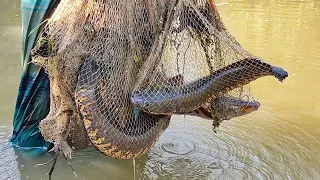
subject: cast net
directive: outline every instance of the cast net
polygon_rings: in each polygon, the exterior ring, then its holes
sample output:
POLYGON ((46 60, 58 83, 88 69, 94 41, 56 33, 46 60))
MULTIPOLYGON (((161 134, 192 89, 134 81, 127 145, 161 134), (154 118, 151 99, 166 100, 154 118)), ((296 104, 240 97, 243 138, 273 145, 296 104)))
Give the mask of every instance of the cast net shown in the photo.
POLYGON ((77 150, 84 148, 91 142, 97 149, 110 156, 118 158, 129 158, 137 156, 147 151, 156 141, 168 125, 172 113, 184 114, 199 108, 201 105, 227 93, 234 98, 240 98, 248 92, 242 87, 256 78, 272 74, 271 66, 259 60, 243 49, 225 27, 212 0, 141 0, 124 1, 112 0, 62 0, 40 35, 36 46, 33 50, 33 62, 45 68, 50 78, 51 102, 50 113, 40 124, 41 131, 46 140, 52 142, 66 154, 70 154, 72 149, 77 150))

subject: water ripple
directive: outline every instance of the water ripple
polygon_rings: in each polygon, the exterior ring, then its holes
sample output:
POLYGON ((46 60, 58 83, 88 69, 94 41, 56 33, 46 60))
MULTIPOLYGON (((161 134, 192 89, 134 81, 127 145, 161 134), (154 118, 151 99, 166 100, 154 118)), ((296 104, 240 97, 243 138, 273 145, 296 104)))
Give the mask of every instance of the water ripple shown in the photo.
MULTIPOLYGON (((304 169, 300 167, 311 166, 306 160, 310 150, 305 148, 299 144, 299 139, 291 135, 287 136, 278 132, 285 129, 282 127, 276 128, 271 132, 262 128, 253 123, 245 125, 246 123, 231 122, 223 123, 220 131, 216 134, 211 131, 211 123, 201 120, 192 118, 186 120, 182 117, 176 116, 168 129, 148 154, 144 160, 145 165, 137 171, 140 179, 289 179, 295 177, 314 177, 314 173, 317 169, 304 169), (295 154, 292 149, 301 147, 300 152, 304 152, 304 154, 295 154), (278 142, 276 141, 274 136, 278 136, 278 142), (247 129, 252 129, 252 133, 247 129), (254 133, 259 133, 258 137, 254 133)), ((247 121, 242 118, 241 121, 247 121)))

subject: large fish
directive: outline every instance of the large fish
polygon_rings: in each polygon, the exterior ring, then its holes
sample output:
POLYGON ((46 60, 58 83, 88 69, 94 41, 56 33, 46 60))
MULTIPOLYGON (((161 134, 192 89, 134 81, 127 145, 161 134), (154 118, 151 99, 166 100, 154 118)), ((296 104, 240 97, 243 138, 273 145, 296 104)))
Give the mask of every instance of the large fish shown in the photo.
POLYGON ((249 58, 236 62, 216 71, 210 75, 197 80, 190 83, 177 86, 173 86, 167 85, 156 88, 149 86, 146 88, 133 92, 131 99, 134 105, 138 108, 153 114, 163 114, 186 113, 191 111, 201 106, 208 99, 217 97, 234 89, 245 85, 261 77, 268 76, 274 76, 281 82, 289 75, 286 71, 279 67, 268 64, 256 58, 249 58))

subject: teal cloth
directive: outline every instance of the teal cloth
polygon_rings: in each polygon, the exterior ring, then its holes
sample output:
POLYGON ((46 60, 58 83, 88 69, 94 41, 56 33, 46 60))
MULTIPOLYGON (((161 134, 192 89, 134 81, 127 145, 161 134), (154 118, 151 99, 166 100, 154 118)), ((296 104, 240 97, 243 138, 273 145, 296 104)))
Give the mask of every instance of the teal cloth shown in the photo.
POLYGON ((34 148, 36 154, 40 154, 48 149, 51 143, 45 141, 40 132, 38 126, 40 121, 45 118, 49 111, 49 79, 43 68, 36 66, 30 62, 30 53, 35 44, 39 30, 37 30, 33 33, 29 35, 29 33, 43 21, 46 13, 57 0, 21 0, 22 8, 22 49, 22 74, 15 109, 13 123, 13 132, 10 140, 17 148, 26 149, 34 148))

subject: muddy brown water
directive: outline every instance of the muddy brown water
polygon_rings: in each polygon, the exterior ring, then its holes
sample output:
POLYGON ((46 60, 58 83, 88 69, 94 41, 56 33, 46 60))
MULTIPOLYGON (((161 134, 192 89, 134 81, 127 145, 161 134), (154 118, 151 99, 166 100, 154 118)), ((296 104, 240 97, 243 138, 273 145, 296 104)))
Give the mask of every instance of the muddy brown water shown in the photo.
MULTIPOLYGON (((229 30, 246 49, 273 64, 285 68, 289 73, 289 77, 284 83, 280 83, 274 78, 269 77, 260 79, 251 84, 253 95, 258 98, 261 104, 260 110, 246 116, 222 123, 217 134, 211 132, 211 122, 196 118, 179 116, 173 117, 171 124, 150 152, 136 159, 135 168, 136 179, 320 179, 320 49, 320 0, 303 0, 297 1, 283 0, 279 1, 273 0, 260 1, 250 0, 234 0, 226 1, 218 0, 217 5, 224 22, 229 30)), ((34 158, 13 150, 7 142, 11 132, 13 111, 21 72, 21 62, 20 58, 21 24, 20 1, 1 0, 0 5, 0 141, 0 179, 47 179, 46 174, 50 167, 46 166, 34 167, 35 164, 46 162, 52 157, 48 154, 34 158)), ((76 177, 68 167, 66 162, 60 157, 53 175, 53 179, 134 179, 133 166, 132 160, 117 160, 106 157, 91 147, 83 151, 77 152, 70 161, 76 172, 76 177)))

